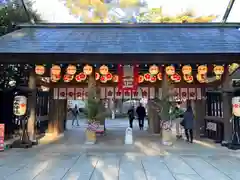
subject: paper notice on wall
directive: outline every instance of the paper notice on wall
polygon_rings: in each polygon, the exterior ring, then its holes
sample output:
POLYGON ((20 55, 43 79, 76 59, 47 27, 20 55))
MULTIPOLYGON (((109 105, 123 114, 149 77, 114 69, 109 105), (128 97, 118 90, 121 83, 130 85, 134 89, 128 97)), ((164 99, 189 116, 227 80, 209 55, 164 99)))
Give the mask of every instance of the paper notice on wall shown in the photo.
POLYGON ((59 99, 66 99, 67 95, 67 93, 66 90, 67 92, 66 88, 59 88, 59 99))
POLYGON ((114 88, 112 87, 107 87, 106 90, 106 98, 111 99, 115 98, 114 97, 114 88))
POLYGON ((197 94, 196 92, 197 96, 197 99, 200 100, 202 99, 202 89, 201 88, 197 88, 197 94))
POLYGON ((115 88, 115 99, 122 99, 123 95, 122 91, 121 91, 117 88, 115 88))
POLYGON ((173 99, 176 101, 180 101, 180 89, 178 88, 174 88, 173 91, 173 99))
POLYGON ((100 97, 101 99, 105 99, 106 97, 106 88, 105 87, 101 87, 100 90, 100 97))
POLYGON ((139 93, 139 88, 135 91, 134 89, 132 92, 132 99, 138 99, 139 93))
POLYGON ((123 94, 125 101, 127 99, 131 99, 131 91, 129 90, 125 90, 123 94))
POLYGON ((75 98, 75 88, 67 88, 67 99, 70 100, 74 100, 75 98))
POLYGON ((189 88, 189 99, 192 100, 196 100, 196 88, 189 88))
POLYGON ((53 93, 53 99, 58 99, 59 96, 58 91, 59 89, 58 88, 54 88, 53 93))
POLYGON ((76 88, 75 91, 75 96, 76 100, 82 100, 83 98, 83 92, 84 94, 83 89, 84 88, 76 88))
POLYGON ((149 90, 149 97, 150 99, 154 99, 155 97, 155 88, 153 87, 152 86, 149 90))
POLYGON ((181 95, 179 96, 181 96, 181 100, 183 100, 183 101, 188 99, 188 88, 181 88, 180 91, 181 95))

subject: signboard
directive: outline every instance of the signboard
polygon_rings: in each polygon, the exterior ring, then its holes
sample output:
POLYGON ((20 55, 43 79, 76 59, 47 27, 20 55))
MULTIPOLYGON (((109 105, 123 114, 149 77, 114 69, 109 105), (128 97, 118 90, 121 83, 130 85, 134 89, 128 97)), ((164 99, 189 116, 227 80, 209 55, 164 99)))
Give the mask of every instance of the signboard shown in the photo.
POLYGON ((217 124, 212 122, 207 122, 206 129, 208 130, 215 131, 216 133, 217 129, 217 124))
POLYGON ((5 125, 4 124, 0 124, 0 151, 4 151, 4 139, 5 125))
POLYGON ((128 91, 137 90, 138 80, 138 70, 137 66, 127 65, 119 65, 118 68, 119 79, 118 88, 122 91, 128 91))
POLYGON ((14 99, 13 105, 13 109, 14 115, 18 116, 22 116, 25 115, 27 108, 27 98, 24 96, 15 96, 14 99))
POLYGON ((233 97, 232 100, 232 109, 233 115, 238 116, 236 117, 240 117, 240 96, 236 96, 238 97, 233 97))

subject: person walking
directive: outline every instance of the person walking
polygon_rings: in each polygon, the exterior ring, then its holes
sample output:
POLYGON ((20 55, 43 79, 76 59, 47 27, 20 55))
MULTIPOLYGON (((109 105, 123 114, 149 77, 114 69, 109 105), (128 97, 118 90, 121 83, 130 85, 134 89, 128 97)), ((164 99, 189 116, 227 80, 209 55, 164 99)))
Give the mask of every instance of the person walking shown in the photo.
POLYGON ((141 103, 140 103, 136 110, 136 112, 138 116, 139 126, 140 130, 143 130, 144 124, 144 119, 146 115, 146 111, 144 107, 143 107, 141 103))
POLYGON ((193 132, 194 120, 194 116, 193 111, 191 106, 188 106, 186 111, 184 113, 183 117, 183 121, 181 123, 183 126, 185 130, 185 134, 187 139, 187 142, 193 143, 193 132))
POLYGON ((182 137, 183 128, 182 127, 180 124, 180 123, 183 119, 184 112, 180 107, 180 103, 177 103, 173 110, 171 114, 172 114, 171 120, 172 119, 175 123, 176 133, 176 137, 177 139, 181 139, 182 137))
POLYGON ((129 110, 128 110, 129 124, 130 128, 133 128, 134 112, 134 106, 131 106, 129 110))
POLYGON ((72 126, 74 126, 76 120, 77 123, 77 126, 79 126, 78 117, 78 112, 79 114, 77 105, 75 105, 74 109, 72 109, 73 118, 72 122, 72 126))

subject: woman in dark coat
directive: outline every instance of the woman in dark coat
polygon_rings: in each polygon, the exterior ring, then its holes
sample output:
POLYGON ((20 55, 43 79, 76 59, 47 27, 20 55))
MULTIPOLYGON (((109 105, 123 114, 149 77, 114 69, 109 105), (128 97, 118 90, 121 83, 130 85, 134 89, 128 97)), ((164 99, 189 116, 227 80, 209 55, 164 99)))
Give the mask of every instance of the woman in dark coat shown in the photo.
POLYGON ((193 111, 191 106, 188 106, 188 107, 186 111, 183 116, 183 125, 185 130, 185 134, 188 142, 192 143, 193 141, 193 134, 194 120, 194 116, 193 111))

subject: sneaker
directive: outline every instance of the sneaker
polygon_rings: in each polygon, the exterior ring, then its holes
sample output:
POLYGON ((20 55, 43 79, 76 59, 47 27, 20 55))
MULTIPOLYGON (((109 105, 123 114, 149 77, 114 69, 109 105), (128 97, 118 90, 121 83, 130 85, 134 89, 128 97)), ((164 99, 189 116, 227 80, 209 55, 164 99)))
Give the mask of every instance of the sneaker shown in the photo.
POLYGON ((181 139, 182 137, 182 135, 176 135, 177 140, 178 139, 181 139))

